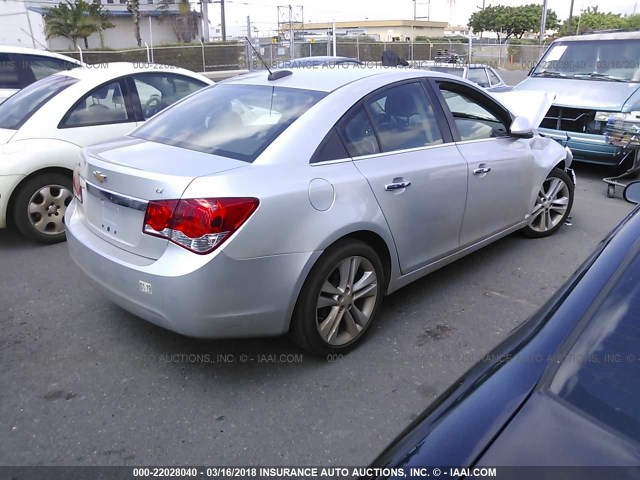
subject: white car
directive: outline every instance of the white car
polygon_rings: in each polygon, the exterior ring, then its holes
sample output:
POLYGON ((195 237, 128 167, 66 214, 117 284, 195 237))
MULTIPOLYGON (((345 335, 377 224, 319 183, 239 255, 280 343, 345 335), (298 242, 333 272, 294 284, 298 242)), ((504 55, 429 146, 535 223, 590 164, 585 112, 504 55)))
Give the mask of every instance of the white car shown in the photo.
POLYGON ((0 45, 0 103, 21 89, 47 76, 57 72, 69 70, 83 66, 83 63, 73 58, 52 52, 22 47, 0 45))
POLYGON ((51 75, 27 87, 0 104, 0 228, 6 227, 9 218, 26 237, 45 243, 54 243, 65 239, 64 213, 72 197, 72 172, 79 161, 80 148, 122 136, 163 108, 214 82, 196 73, 170 66, 126 63, 114 63, 76 69, 51 75))

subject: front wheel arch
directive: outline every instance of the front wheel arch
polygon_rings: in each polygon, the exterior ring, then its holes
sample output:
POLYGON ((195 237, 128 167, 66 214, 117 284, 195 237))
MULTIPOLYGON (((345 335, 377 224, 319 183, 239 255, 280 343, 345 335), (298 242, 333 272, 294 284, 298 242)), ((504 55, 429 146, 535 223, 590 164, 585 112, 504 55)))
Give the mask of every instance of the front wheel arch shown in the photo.
POLYGON ((28 175, 18 183, 11 193, 8 201, 6 214, 7 220, 7 225, 16 226, 13 212, 16 198, 23 187, 27 183, 32 179, 38 176, 53 173, 60 174, 66 176, 71 180, 73 176, 73 171, 63 167, 48 167, 33 172, 28 175))

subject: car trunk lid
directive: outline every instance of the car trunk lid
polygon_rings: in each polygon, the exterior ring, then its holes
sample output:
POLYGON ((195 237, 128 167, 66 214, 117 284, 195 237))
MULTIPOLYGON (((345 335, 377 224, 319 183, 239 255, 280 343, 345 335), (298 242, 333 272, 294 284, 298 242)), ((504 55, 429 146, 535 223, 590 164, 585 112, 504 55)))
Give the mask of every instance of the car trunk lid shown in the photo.
POLYGON ((129 138, 84 149, 80 167, 83 188, 83 201, 81 207, 86 225, 97 235, 113 245, 146 258, 158 259, 166 248, 168 240, 143 233, 144 221, 147 204, 151 200, 179 199, 187 187, 196 177, 215 174, 248 165, 245 162, 148 141, 129 138))

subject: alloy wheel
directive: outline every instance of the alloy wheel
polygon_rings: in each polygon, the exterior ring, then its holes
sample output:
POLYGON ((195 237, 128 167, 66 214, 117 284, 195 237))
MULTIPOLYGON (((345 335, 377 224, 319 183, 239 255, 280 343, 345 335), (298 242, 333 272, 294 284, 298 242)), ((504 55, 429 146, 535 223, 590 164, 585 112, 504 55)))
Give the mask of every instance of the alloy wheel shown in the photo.
POLYGON ((316 307, 316 324, 321 337, 326 343, 335 346, 340 346, 352 342, 363 332, 373 313, 379 293, 378 288, 378 279, 374 268, 371 262, 362 256, 352 256, 340 261, 326 278, 320 290, 316 307))
POLYGON ((555 177, 549 177, 544 181, 539 193, 531 216, 529 222, 530 228, 537 232, 545 232, 554 228, 562 221, 567 211, 570 201, 570 195, 569 186, 562 179, 555 177))
POLYGON ((72 192, 66 188, 60 185, 48 185, 41 188, 32 195, 28 203, 28 213, 29 219, 33 227, 39 232, 48 235, 54 235, 65 231, 64 216, 66 210, 72 199, 72 192))

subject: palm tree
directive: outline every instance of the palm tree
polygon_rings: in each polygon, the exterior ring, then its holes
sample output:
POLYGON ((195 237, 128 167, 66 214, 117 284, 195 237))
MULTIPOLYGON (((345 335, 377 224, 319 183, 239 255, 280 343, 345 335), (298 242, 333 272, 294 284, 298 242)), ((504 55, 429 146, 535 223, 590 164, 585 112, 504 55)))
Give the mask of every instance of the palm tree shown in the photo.
POLYGON ((140 5, 139 0, 128 0, 127 9, 132 15, 134 26, 135 35, 138 47, 141 47, 142 39, 141 41, 140 27, 139 23, 140 19, 140 8, 139 10, 140 5))
MULTIPOLYGON (((189 0, 178 0, 177 6, 178 8, 178 15, 173 17, 173 28, 178 41, 186 43, 190 42, 197 37, 198 31, 198 14, 190 8, 189 0)), ((176 2, 173 0, 160 0, 158 9, 161 13, 159 20, 162 21, 169 16, 169 11, 176 2)))
POLYGON ((108 20, 109 12, 104 10, 99 0, 94 0, 91 4, 84 0, 66 1, 54 7, 47 9, 44 15, 46 38, 48 39, 55 36, 60 36, 69 39, 75 45, 81 37, 84 41, 85 48, 88 48, 88 37, 95 33, 101 33, 102 31, 115 26, 108 20))

